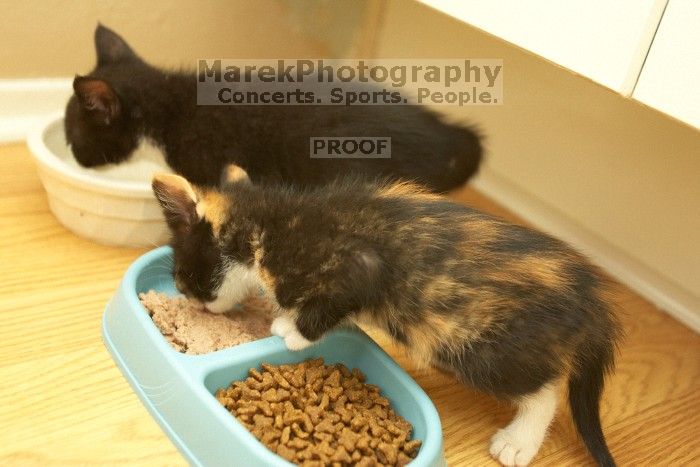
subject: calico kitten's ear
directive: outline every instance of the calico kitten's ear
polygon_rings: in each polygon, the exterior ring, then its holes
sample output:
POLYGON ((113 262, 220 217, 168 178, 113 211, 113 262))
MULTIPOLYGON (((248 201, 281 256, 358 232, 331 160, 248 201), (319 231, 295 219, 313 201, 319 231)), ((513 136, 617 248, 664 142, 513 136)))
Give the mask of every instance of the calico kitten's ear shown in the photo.
POLYGON ((76 76, 73 82, 73 88, 77 97, 83 108, 90 112, 98 122, 108 125, 119 116, 121 109, 121 105, 118 96, 111 86, 105 81, 97 78, 76 76))
POLYGON ((198 221, 199 217, 196 210, 197 196, 194 190, 188 181, 184 178, 180 176, 171 174, 155 174, 152 181, 152 187, 155 195, 162 207, 165 215, 166 221, 173 233, 182 235, 188 233, 193 225, 198 221))
POLYGON ((95 31, 94 38, 97 56, 97 67, 123 60, 138 58, 137 56, 129 46, 118 34, 98 23, 98 25, 95 31))
POLYGON ((250 179, 246 171, 237 165, 233 164, 229 164, 224 170, 222 174, 221 185, 243 182, 244 183, 250 183, 250 179))

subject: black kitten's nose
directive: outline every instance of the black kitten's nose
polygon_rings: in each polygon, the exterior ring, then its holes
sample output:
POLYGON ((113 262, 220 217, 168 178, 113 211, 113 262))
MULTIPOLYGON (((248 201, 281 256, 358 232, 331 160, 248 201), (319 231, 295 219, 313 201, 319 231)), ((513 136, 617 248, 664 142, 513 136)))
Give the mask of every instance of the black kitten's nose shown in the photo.
POLYGON ((108 163, 106 156, 102 155, 97 155, 89 153, 82 151, 78 148, 73 147, 73 154, 75 159, 81 167, 90 168, 97 167, 108 163))

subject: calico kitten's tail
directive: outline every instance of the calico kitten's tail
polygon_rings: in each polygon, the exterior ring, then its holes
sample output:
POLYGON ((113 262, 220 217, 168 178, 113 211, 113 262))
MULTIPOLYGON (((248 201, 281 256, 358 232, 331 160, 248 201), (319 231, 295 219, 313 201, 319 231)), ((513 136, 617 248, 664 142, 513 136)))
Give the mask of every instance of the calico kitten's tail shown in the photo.
POLYGON ((611 322, 610 334, 602 338, 598 336, 598 342, 587 342, 576 356, 577 364, 569 379, 569 401, 575 425, 587 448, 598 465, 605 467, 615 467, 615 462, 606 443, 601 425, 599 406, 606 374, 612 369, 614 362, 616 326, 611 322))

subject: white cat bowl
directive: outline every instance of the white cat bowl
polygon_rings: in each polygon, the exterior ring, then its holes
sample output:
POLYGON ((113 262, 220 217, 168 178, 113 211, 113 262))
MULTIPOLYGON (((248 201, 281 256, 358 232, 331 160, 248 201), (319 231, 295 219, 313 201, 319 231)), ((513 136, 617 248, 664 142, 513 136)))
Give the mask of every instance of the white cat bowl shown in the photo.
POLYGON ((98 168, 83 168, 75 160, 65 139, 63 117, 57 115, 28 134, 27 144, 36 161, 39 175, 47 194, 50 209, 61 224, 78 235, 103 244, 140 247, 161 245, 167 241, 168 233, 159 204, 152 194, 150 183, 153 173, 169 171, 162 155, 157 149, 142 144, 127 162, 117 165, 109 165, 98 168))

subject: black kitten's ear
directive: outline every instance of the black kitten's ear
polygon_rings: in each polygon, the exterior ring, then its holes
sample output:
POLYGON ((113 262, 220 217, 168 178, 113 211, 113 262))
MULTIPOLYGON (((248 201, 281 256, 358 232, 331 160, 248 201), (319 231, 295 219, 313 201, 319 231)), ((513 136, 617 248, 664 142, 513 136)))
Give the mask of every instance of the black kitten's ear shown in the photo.
POLYGON ((244 182, 242 183, 250 183, 250 179, 246 171, 237 165, 233 164, 229 164, 223 171, 221 181, 221 185, 244 182))
POLYGON ((171 174, 155 174, 152 181, 152 187, 155 195, 162 207, 167 222, 173 233, 181 235, 189 232, 191 228, 199 219, 196 208, 197 200, 197 196, 191 184, 184 178, 180 176, 171 174))
POLYGON ((121 109, 121 105, 118 96, 110 85, 105 81, 97 78, 76 76, 73 82, 73 88, 83 108, 87 110, 101 123, 108 125, 119 116, 121 109))
POLYGON ((118 34, 106 27, 98 23, 98 25, 95 31, 94 38, 97 56, 97 63, 98 67, 104 65, 124 60, 138 58, 128 44, 118 34))

